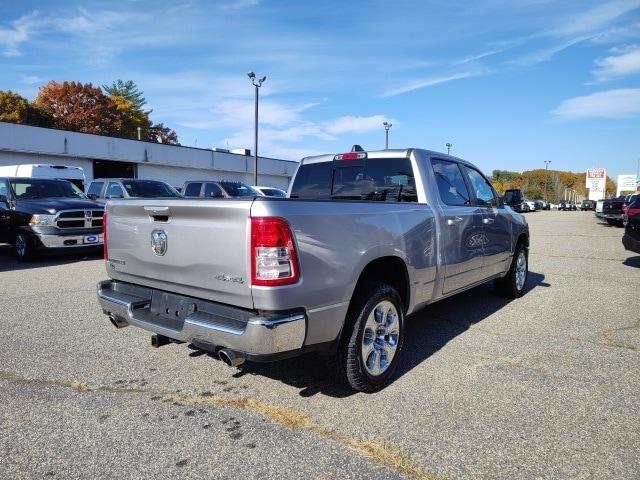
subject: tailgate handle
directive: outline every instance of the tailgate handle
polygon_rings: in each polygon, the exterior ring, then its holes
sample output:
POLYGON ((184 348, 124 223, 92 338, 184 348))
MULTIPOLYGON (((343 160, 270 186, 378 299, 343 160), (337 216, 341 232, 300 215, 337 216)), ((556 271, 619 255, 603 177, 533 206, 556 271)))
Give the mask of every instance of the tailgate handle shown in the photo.
POLYGON ((154 221, 161 222, 168 222, 170 216, 170 211, 169 207, 165 207, 145 206, 144 209, 154 221))

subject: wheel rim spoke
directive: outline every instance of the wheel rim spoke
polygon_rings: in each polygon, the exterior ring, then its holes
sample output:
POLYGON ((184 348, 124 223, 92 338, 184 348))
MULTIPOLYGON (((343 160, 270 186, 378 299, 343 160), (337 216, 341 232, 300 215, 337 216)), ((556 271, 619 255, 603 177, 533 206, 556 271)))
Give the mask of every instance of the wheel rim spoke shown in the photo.
POLYGON ((373 308, 366 322, 362 338, 361 351, 361 357, 365 368, 370 375, 374 376, 378 376, 384 373, 390 366, 397 350, 399 335, 399 320, 398 313, 394 305, 389 300, 383 300, 373 308))

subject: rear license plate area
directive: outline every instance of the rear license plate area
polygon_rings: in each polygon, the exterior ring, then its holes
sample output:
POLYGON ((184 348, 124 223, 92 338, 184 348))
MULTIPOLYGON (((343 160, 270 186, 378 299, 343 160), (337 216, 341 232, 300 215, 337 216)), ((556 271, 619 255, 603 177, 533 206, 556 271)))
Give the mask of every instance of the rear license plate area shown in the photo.
POLYGON ((196 303, 192 300, 181 296, 165 292, 153 291, 151 303, 151 312, 156 315, 182 323, 187 315, 196 311, 197 307, 196 303))

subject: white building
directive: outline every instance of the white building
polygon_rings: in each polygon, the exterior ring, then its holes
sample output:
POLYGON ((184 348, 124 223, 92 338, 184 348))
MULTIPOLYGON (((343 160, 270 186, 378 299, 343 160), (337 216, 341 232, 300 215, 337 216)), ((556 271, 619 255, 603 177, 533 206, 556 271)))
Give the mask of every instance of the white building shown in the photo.
MULTIPOLYGON (((108 137, 104 136, 0 122, 0 166, 23 164, 52 164, 83 167, 87 183, 94 178, 107 177, 128 177, 161 180, 180 188, 185 181, 206 179, 243 181, 248 184, 254 184, 254 160, 249 151, 234 153, 226 151, 177 146, 108 137)), ((298 162, 271 158, 258 157, 258 184, 286 189, 291 178, 295 172, 298 162)))

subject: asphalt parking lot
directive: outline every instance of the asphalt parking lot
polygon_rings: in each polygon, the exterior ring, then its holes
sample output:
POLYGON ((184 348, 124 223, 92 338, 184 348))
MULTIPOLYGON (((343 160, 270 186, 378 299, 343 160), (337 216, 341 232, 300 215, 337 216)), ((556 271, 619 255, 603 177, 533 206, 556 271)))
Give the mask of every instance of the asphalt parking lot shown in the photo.
POLYGON ((510 302, 496 295, 489 284, 432 306, 411 317, 399 379, 378 394, 354 394, 332 384, 317 357, 310 356, 274 364, 246 365, 239 371, 182 344, 152 349, 148 333, 134 327, 116 331, 99 309, 95 296, 95 283, 105 277, 102 258, 51 257, 27 265, 15 262, 7 247, 0 248, 0 478, 355 478, 492 479, 568 478, 635 479, 640 471, 640 257, 622 249, 622 229, 599 223, 591 212, 549 212, 526 214, 531 227, 530 276, 525 297, 510 302))

